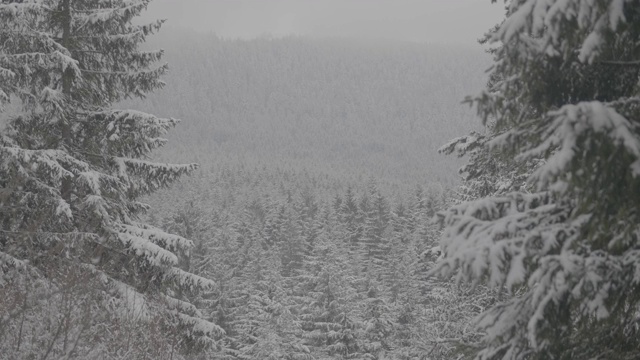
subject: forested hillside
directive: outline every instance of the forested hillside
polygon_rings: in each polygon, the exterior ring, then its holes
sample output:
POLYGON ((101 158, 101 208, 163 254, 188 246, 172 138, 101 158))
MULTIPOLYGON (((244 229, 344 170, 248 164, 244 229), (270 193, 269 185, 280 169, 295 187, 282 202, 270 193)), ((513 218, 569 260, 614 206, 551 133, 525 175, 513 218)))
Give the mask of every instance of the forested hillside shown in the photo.
POLYGON ((4 0, 0 2, 0 359, 330 360, 446 360, 640 359, 640 0, 506 0, 506 20, 488 32, 482 42, 491 46, 492 67, 482 50, 395 42, 300 38, 233 40, 171 28, 147 43, 165 21, 137 22, 151 0, 4 0), (469 156, 456 181, 460 159, 438 153, 469 156), (469 98, 475 109, 459 104, 466 95, 478 92, 469 98))
POLYGON ((443 194, 430 193, 417 186, 403 199, 384 196, 373 178, 354 187, 336 188, 334 183, 309 174, 259 168, 221 168, 203 179, 192 179, 179 185, 180 193, 191 200, 187 204, 171 197, 164 199, 170 206, 157 205, 166 210, 155 220, 163 228, 194 240, 195 244, 188 270, 214 280, 218 286, 200 302, 202 310, 224 329, 216 355, 226 359, 414 359, 418 358, 447 359, 460 349, 457 341, 475 341, 479 336, 467 323, 493 301, 490 295, 458 288, 453 283, 426 276, 440 254, 437 245, 439 233, 437 224, 430 222, 435 212, 445 206, 447 199, 443 194), (193 191, 193 182, 208 184, 193 191))
POLYGON ((471 110, 461 103, 465 95, 484 86, 488 58, 481 50, 406 43, 377 43, 340 39, 285 38, 281 39, 225 40, 209 35, 177 31, 155 38, 154 46, 162 45, 171 64, 166 87, 133 106, 186 119, 182 126, 170 135, 174 141, 160 155, 160 159, 175 160, 197 159, 204 167, 193 176, 149 199, 154 208, 149 217, 156 225, 196 241, 189 270, 216 281, 217 287, 200 305, 225 331, 219 350, 228 359, 394 358, 401 359, 425 358, 445 359, 459 350, 457 340, 476 340, 478 335, 466 324, 493 300, 487 293, 471 292, 426 276, 438 257, 438 225, 432 222, 435 213, 450 204, 451 188, 457 181, 458 160, 436 153, 444 141, 464 129, 473 128, 471 110))
POLYGON ((482 89, 486 81, 485 71, 490 65, 490 57, 479 48, 462 48, 394 42, 370 43, 356 40, 299 38, 240 40, 222 40, 211 34, 202 34, 171 29, 153 38, 151 47, 164 49, 171 69, 165 78, 166 86, 134 107, 186 120, 171 135, 171 142, 161 154, 168 160, 198 161, 206 170, 228 160, 252 165, 285 166, 347 178, 359 177, 365 179, 371 176, 405 186, 438 182, 448 185, 457 183, 457 169, 461 163, 454 158, 439 155, 436 150, 448 139, 474 126, 472 109, 460 103, 466 96, 482 89))
POLYGON ((175 31, 139 48, 163 23, 131 24, 149 1, 97 3, 81 0, 3 2, 0 6, 2 133, 0 137, 0 284, 4 295, 0 300, 0 358, 169 359, 221 358, 226 359, 412 358, 429 356, 443 359, 458 351, 457 341, 479 337, 466 323, 492 300, 486 295, 467 292, 426 275, 438 257, 438 227, 430 219, 449 202, 446 187, 455 182, 455 162, 435 154, 442 140, 469 126, 470 114, 459 102, 466 93, 482 86, 486 64, 467 50, 411 44, 289 38, 282 39, 222 40, 215 36, 175 31), (173 137, 174 143, 155 159, 187 162, 183 165, 150 161, 151 151, 165 145, 165 133, 179 123, 174 117, 186 120, 173 137), (193 176, 170 190, 159 191, 188 173, 193 176), (166 54, 173 71, 157 61, 166 54), (167 53, 155 50, 161 43, 167 53))

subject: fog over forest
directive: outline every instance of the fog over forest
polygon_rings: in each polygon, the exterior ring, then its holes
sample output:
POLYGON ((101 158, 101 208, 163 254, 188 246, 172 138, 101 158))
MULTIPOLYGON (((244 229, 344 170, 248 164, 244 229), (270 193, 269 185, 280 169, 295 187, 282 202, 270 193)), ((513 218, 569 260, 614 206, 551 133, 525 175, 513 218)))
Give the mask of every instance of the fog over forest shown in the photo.
POLYGON ((252 40, 224 40, 212 35, 176 30, 154 37, 149 43, 151 48, 163 48, 171 68, 165 79, 167 85, 134 106, 143 110, 186 120, 170 134, 171 141, 160 154, 163 160, 196 161, 209 171, 222 159, 250 164, 291 165, 311 171, 346 177, 373 177, 412 186, 437 182, 450 186, 458 181, 457 168, 462 164, 454 158, 438 155, 437 148, 463 131, 480 129, 470 106, 462 103, 466 96, 480 91, 487 82, 486 70, 490 67, 490 57, 479 47, 416 44, 407 42, 291 37, 276 39, 265 37, 252 40))
POLYGON ((321 360, 445 360, 640 359, 640 0, 507 0, 503 2, 466 0, 269 0, 1 0, 0 5, 0 359, 321 360))

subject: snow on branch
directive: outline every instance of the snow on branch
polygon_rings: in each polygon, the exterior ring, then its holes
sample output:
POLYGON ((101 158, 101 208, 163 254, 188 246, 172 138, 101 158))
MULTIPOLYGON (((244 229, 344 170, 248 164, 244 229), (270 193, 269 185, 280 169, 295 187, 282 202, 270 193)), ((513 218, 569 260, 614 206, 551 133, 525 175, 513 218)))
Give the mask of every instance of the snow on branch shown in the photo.
MULTIPOLYGON (((586 318, 604 319, 610 316, 612 307, 617 306, 609 301, 613 294, 633 291, 627 287, 637 285, 640 280, 640 250, 631 250, 619 256, 610 255, 602 251, 596 251, 586 255, 580 255, 565 246, 559 254, 555 255, 550 254, 540 259, 540 265, 532 275, 529 281, 529 290, 524 295, 514 297, 478 317, 477 325, 486 331, 486 339, 498 339, 512 332, 523 332, 528 345, 539 350, 544 348, 546 344, 543 338, 553 319, 549 319, 544 312, 562 301, 576 301, 576 311, 586 318), (630 272, 635 275, 632 284, 624 284, 630 272), (524 328, 518 324, 527 324, 524 328)), ((517 343, 511 343, 506 348, 518 347, 517 343)))
POLYGON ((177 311, 183 313, 189 314, 193 316, 202 317, 202 313, 196 307, 196 306, 188 302, 177 299, 167 295, 162 294, 162 299, 166 302, 168 309, 177 311))
POLYGON ((439 148, 437 152, 449 155, 455 152, 460 157, 477 148, 483 144, 484 137, 478 133, 472 132, 472 134, 465 136, 458 137, 451 140, 447 143, 439 148))
POLYGON ((493 41, 500 41, 506 43, 526 35, 541 39, 542 48, 553 47, 559 53, 566 53, 563 48, 567 43, 562 35, 566 33, 566 27, 575 24, 576 29, 586 33, 579 54, 580 61, 591 63, 599 54, 599 49, 605 40, 604 36, 606 32, 616 30, 620 23, 626 21, 623 11, 626 2, 631 4, 631 0, 592 1, 572 0, 557 1, 547 0, 510 1, 507 19, 493 35, 493 41))
MULTIPOLYGON (((0 274, 2 274, 9 268, 13 268, 18 270, 23 271, 27 270, 28 265, 28 261, 18 259, 4 252, 0 251, 0 274)), ((0 284, 2 283, 0 279, 0 284)))
POLYGON ((61 91, 53 89, 49 87, 44 87, 40 94, 40 101, 43 105, 47 105, 53 108, 54 111, 59 113, 62 112, 65 100, 63 95, 61 91))
POLYGON ((190 273, 175 267, 170 269, 166 272, 165 276, 168 280, 172 281, 177 284, 180 288, 193 290, 204 289, 211 289, 215 288, 215 282, 209 279, 190 273))
POLYGON ((10 54, 3 54, 0 58, 0 63, 8 64, 11 63, 17 63, 27 68, 37 68, 49 70, 49 71, 63 73, 69 70, 78 79, 81 73, 78 61, 72 58, 66 49, 42 49, 41 51, 25 52, 10 54))
POLYGON ((87 169, 87 164, 77 160, 62 150, 49 149, 45 150, 30 150, 17 147, 12 147, 0 146, 0 154, 4 160, 1 164, 6 164, 6 160, 12 159, 22 164, 27 165, 31 169, 35 166, 39 166, 46 167, 54 177, 56 179, 60 179, 64 177, 73 177, 73 173, 64 168, 60 163, 70 163, 76 165, 81 168, 87 169))
POLYGON ((193 242, 180 236, 167 233, 161 229, 145 224, 134 222, 130 225, 122 225, 122 229, 129 234, 148 239, 155 244, 174 252, 179 250, 182 251, 187 251, 193 247, 193 242))
POLYGON ((540 190, 551 183, 561 174, 565 172, 576 157, 585 156, 576 152, 589 152, 589 147, 581 146, 580 141, 587 137, 591 138, 594 133, 603 134, 615 144, 623 147, 637 159, 630 167, 635 176, 640 175, 640 138, 638 134, 638 126, 618 113, 615 109, 597 101, 566 105, 555 111, 550 111, 547 115, 552 122, 540 135, 542 142, 535 147, 518 155, 517 159, 522 160, 542 157, 548 153, 552 153, 545 163, 531 175, 540 190))
POLYGON ((1 67, 0 68, 0 77, 7 81, 12 79, 15 78, 16 75, 14 71, 1 67))
MULTIPOLYGON (((116 310, 120 310, 120 315, 124 318, 132 318, 138 320, 146 320, 150 318, 150 307, 146 297, 131 286, 106 275, 105 276, 104 280, 111 284, 112 288, 115 292, 117 297, 120 299, 123 306, 116 310)), ((99 269, 95 271, 101 272, 99 269)))
POLYGON ((505 196, 489 198, 466 202, 455 206, 444 212, 439 213, 440 220, 445 226, 441 242, 441 248, 445 255, 444 259, 438 263, 432 272, 447 276, 457 273, 457 279, 476 283, 482 279, 488 278, 489 286, 496 287, 506 286, 510 289, 526 282, 528 275, 527 264, 532 258, 536 258, 561 245, 562 234, 568 230, 558 224, 567 214, 550 201, 549 193, 526 194, 518 193, 510 193, 505 196), (531 234, 529 230, 537 226, 539 230, 531 234))
POLYGON ((162 267, 168 265, 178 265, 178 259, 176 255, 169 251, 153 243, 146 239, 127 233, 119 233, 118 238, 124 246, 137 255, 144 258, 145 260, 158 267, 162 267))
POLYGON ((189 325, 191 328, 191 335, 203 335, 208 337, 224 335, 225 331, 217 325, 209 321, 175 311, 172 313, 178 318, 181 323, 189 325))
POLYGON ((98 10, 94 10, 87 12, 79 10, 74 10, 75 20, 80 24, 80 28, 85 25, 88 24, 94 25, 99 24, 101 25, 107 22, 113 21, 117 21, 118 23, 127 22, 131 19, 139 14, 146 6, 145 2, 139 1, 137 2, 130 2, 120 7, 106 8, 101 8, 98 10))
POLYGON ((88 113, 89 120, 87 125, 92 127, 93 131, 98 130, 95 141, 107 145, 106 150, 113 155, 117 154, 121 156, 139 158, 144 156, 154 149, 163 146, 167 140, 160 137, 166 134, 168 130, 176 126, 180 121, 172 118, 166 119, 157 117, 153 115, 134 110, 114 110, 110 111, 88 113))
POLYGON ((22 1, 20 2, 14 2, 6 4, 0 4, 0 18, 5 16, 8 20, 12 20, 32 14, 38 14, 44 11, 50 11, 50 9, 44 2, 40 1, 22 1))
POLYGON ((122 131, 133 130, 142 131, 146 136, 156 137, 166 134, 168 130, 176 126, 180 121, 172 118, 166 119, 157 117, 157 116, 135 110, 113 110, 109 111, 90 113, 93 119, 106 123, 106 130, 112 134, 118 134, 122 131))
POLYGON ((149 176, 154 176, 159 175, 164 172, 172 173, 181 174, 195 170, 197 168, 197 164, 179 164, 157 163, 143 160, 126 158, 117 158, 120 160, 131 169, 136 173, 141 173, 150 172, 149 176))
POLYGON ((116 160, 120 165, 120 172, 122 172, 122 165, 126 166, 126 170, 131 173, 142 177, 147 181, 144 185, 146 190, 154 190, 166 185, 174 181, 181 176, 190 173, 198 168, 198 164, 177 164, 157 163, 143 160, 127 158, 116 158, 116 160))

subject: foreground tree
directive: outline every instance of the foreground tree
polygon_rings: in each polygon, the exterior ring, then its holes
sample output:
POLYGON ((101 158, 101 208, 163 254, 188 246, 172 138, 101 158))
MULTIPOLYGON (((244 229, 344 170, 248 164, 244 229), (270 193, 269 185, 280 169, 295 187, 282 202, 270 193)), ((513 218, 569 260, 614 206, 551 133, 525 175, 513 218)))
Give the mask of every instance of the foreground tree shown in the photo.
MULTIPOLYGON (((640 333, 640 162, 640 96, 638 84, 640 61, 640 2, 636 0, 578 1, 513 0, 508 4, 506 20, 489 35, 490 40, 502 45, 496 50, 491 89, 474 100, 480 115, 491 130, 487 137, 471 142, 475 151, 470 168, 482 179, 485 162, 502 158, 513 159, 493 169, 516 171, 510 174, 491 174, 508 179, 507 187, 475 192, 483 198, 455 205, 440 215, 445 227, 441 246, 446 256, 437 271, 473 283, 484 282, 513 294, 480 317, 478 325, 486 333, 476 352, 477 359, 558 359, 599 358, 634 359, 638 357, 637 339, 640 333), (530 171, 525 185, 513 180, 530 171)), ((468 150, 461 141, 457 149, 468 150)))
MULTIPOLYGON (((113 103, 131 97, 140 97, 163 85, 159 78, 167 69, 166 65, 151 67, 162 55, 161 51, 141 51, 137 49, 147 36, 160 28, 162 21, 134 26, 131 21, 145 9, 149 1, 29 0, 20 2, 2 1, 0 9, 0 102, 14 102, 20 110, 13 114, 0 114, 8 118, 6 129, 0 137, 0 287, 28 289, 27 283, 38 283, 45 293, 34 299, 34 291, 22 290, 22 307, 5 303, 9 316, 0 320, 0 343, 5 344, 2 336, 14 330, 22 331, 21 315, 35 309, 45 300, 64 294, 81 297, 83 284, 91 284, 90 299, 84 302, 87 313, 82 328, 63 337, 55 331, 43 347, 34 346, 32 350, 44 359, 50 355, 106 357, 95 353, 95 337, 107 335, 97 323, 101 319, 112 323, 133 318, 148 322, 155 318, 159 334, 177 334, 170 349, 189 351, 212 345, 214 335, 221 329, 202 319, 199 311, 188 300, 199 289, 212 286, 211 282, 181 269, 180 260, 188 257, 193 242, 139 222, 137 217, 149 208, 139 201, 140 197, 151 193, 195 169, 195 164, 180 165, 160 164, 149 161, 147 154, 167 141, 160 137, 179 122, 135 111, 111 109, 113 103), (69 273, 79 278, 78 282, 68 285, 69 273), (73 346, 69 345, 71 334, 77 335, 73 346)), ((58 326, 54 315, 51 328, 58 326)), ((20 345, 11 347, 20 354, 20 345)), ((104 352, 117 351, 104 346, 104 352)))

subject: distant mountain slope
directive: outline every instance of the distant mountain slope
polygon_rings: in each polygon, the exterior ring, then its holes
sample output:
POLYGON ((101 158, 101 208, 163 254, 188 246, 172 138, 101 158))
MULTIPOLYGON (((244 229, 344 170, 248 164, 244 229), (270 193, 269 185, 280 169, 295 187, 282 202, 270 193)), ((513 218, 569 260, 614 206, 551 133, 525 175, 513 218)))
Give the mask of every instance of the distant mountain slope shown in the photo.
POLYGON ((437 154, 437 148, 451 138, 467 132, 477 124, 471 109, 461 103, 465 96, 479 92, 486 81, 484 73, 491 60, 482 50, 406 43, 370 43, 339 39, 318 39, 298 38, 242 40, 223 40, 211 35, 166 29, 150 41, 149 47, 164 48, 171 71, 165 79, 167 86, 135 107, 160 115, 180 118, 184 121, 170 136, 171 141, 160 157, 173 161, 198 161, 206 168, 212 168, 221 161, 241 161, 256 165, 273 165, 310 169, 339 176, 369 176, 410 186, 427 182, 455 183, 460 160, 437 154))

